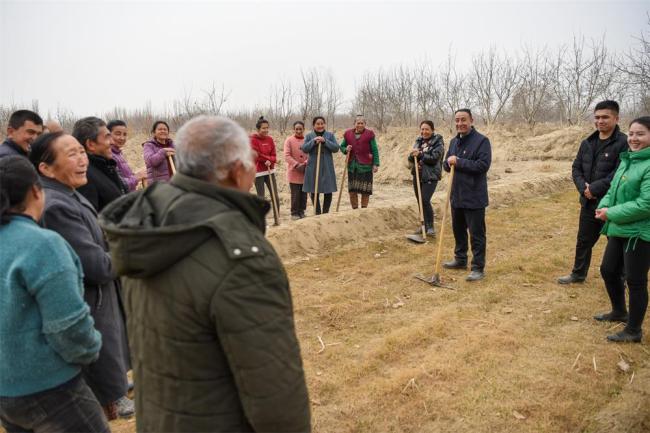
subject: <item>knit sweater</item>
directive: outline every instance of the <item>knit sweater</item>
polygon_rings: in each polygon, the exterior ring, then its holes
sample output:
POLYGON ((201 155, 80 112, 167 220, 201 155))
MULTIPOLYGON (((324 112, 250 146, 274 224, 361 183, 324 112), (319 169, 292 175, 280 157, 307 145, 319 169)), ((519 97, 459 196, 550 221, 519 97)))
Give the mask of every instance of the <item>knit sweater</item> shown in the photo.
POLYGON ((93 327, 94 323, 88 306, 83 299, 83 275, 80 261, 66 241, 55 232, 40 228, 30 217, 18 215, 12 217, 9 223, 0 226, 0 306, 0 397, 16 397, 28 395, 56 387, 72 379, 81 372, 80 365, 91 363, 97 359, 101 345, 101 335, 93 327))

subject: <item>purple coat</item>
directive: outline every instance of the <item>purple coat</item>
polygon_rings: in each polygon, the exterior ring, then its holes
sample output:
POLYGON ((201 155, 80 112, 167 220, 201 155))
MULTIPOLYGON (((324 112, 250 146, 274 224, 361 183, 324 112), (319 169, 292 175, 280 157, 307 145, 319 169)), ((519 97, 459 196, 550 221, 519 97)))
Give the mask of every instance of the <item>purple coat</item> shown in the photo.
POLYGON ((138 179, 132 171, 120 149, 113 147, 111 148, 113 159, 117 164, 117 169, 121 178, 128 188, 129 192, 135 191, 138 183, 138 179))
POLYGON ((171 177, 170 169, 165 149, 168 148, 174 148, 173 142, 171 139, 167 139, 167 143, 164 147, 153 138, 152 138, 144 143, 143 144, 143 153, 147 171, 147 178, 148 184, 159 181, 168 181, 171 177))

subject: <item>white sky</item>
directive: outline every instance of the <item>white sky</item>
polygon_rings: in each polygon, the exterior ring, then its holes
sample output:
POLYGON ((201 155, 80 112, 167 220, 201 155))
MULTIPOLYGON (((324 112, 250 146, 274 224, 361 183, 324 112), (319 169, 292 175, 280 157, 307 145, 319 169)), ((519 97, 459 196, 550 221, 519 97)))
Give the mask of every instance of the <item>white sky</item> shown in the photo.
POLYGON ((232 91, 228 107, 252 107, 266 101, 272 85, 283 78, 297 82, 301 68, 330 68, 348 100, 353 97, 355 83, 366 71, 430 59, 434 63, 443 62, 450 44, 456 52, 458 65, 466 65, 472 53, 494 46, 511 52, 526 44, 553 47, 571 41, 575 33, 599 39, 606 31, 606 43, 611 50, 625 50, 634 43, 633 37, 648 28, 646 15, 650 2, 611 1, 607 2, 490 2, 486 1, 444 2, 377 2, 327 1, 281 2, 277 1, 201 2, 14 1, 0 0, 0 104, 29 104, 32 99, 39 99, 42 115, 60 105, 80 115, 101 114, 114 107, 139 108, 149 103, 157 110, 188 92, 198 95, 213 82, 232 91))

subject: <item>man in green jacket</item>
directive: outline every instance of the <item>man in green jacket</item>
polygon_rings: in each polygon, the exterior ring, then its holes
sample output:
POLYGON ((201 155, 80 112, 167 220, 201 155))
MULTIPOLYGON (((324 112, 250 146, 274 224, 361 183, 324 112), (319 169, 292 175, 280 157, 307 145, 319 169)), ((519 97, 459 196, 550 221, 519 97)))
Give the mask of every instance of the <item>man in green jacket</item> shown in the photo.
POLYGON ((300 351, 295 331, 289 284, 281 261, 264 235, 268 203, 248 193, 255 179, 255 164, 245 131, 230 119, 201 116, 188 121, 178 132, 176 138, 177 173, 169 183, 157 183, 142 191, 122 197, 106 207, 99 219, 109 240, 116 270, 123 276, 128 330, 133 360, 136 402, 136 427, 139 432, 310 432, 310 410, 300 351))

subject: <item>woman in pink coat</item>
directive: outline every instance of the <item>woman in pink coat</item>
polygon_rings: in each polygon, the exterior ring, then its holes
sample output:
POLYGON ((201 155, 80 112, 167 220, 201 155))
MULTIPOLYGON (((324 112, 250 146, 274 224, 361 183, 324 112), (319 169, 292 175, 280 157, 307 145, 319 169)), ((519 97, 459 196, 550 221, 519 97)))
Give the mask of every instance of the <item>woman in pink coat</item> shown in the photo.
POLYGON ((152 138, 143 143, 143 151, 147 174, 147 180, 148 184, 159 181, 167 181, 171 178, 172 172, 170 164, 170 158, 174 159, 175 151, 173 142, 169 137, 169 127, 167 123, 159 120, 155 122, 152 128, 152 138))
POLYGON ((301 147, 304 142, 304 123, 301 121, 296 121, 293 125, 294 134, 286 139, 284 146, 284 155, 287 167, 287 178, 289 183, 291 195, 291 216, 293 220, 304 218, 307 200, 307 193, 302 191, 304 177, 304 173, 308 160, 308 155, 301 150, 301 147))

